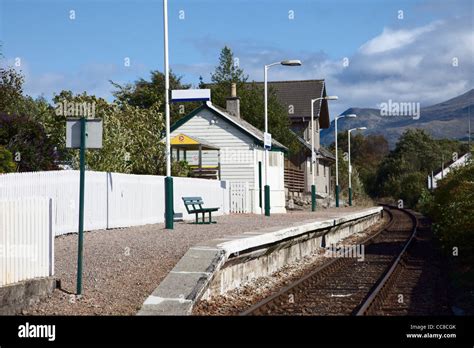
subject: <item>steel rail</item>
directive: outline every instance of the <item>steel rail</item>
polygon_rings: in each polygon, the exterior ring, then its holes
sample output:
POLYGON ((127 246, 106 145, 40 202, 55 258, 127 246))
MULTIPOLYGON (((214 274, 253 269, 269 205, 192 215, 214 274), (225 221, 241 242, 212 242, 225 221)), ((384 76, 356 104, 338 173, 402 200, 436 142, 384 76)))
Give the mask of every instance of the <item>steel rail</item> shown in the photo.
POLYGON ((382 276, 374 290, 369 293, 368 297, 364 300, 354 315, 359 316, 367 315, 371 309, 376 300, 388 282, 395 271, 400 265, 401 261, 416 235, 418 226, 418 220, 414 214, 410 212, 405 209, 397 208, 406 213, 413 221, 413 228, 410 237, 397 257, 393 262, 387 272, 382 276))
MULTIPOLYGON (((290 290, 297 289, 313 278, 327 270, 331 269, 332 266, 336 266, 344 260, 344 257, 340 257, 325 263, 315 269, 305 276, 293 282, 272 295, 257 303, 239 314, 241 316, 245 316, 254 314, 264 309, 269 304, 276 301, 279 298, 286 295, 290 290)), ((389 213, 390 220, 378 232, 363 240, 358 244, 370 244, 370 242, 382 233, 386 231, 394 225, 395 219, 390 209, 400 209, 383 204, 384 208, 383 212, 389 213)), ((348 254, 350 250, 346 250, 344 256, 348 254)))

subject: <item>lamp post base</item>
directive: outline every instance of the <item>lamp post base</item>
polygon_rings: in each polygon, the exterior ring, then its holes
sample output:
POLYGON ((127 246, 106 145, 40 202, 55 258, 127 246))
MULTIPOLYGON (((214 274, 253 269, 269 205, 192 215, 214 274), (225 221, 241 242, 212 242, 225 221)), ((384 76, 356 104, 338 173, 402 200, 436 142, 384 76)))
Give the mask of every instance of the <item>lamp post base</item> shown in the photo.
POLYGON ((336 185, 335 189, 335 193, 336 207, 339 207, 339 185, 336 185))
POLYGON ((349 206, 352 206, 352 188, 349 188, 349 206))
POLYGON ((174 227, 174 217, 173 196, 173 178, 171 177, 166 177, 165 180, 165 228, 168 229, 173 229, 174 227))
POLYGON ((264 204, 265 216, 270 216, 270 187, 269 185, 265 185, 264 188, 264 204))
POLYGON ((316 211, 316 187, 317 186, 313 185, 311 187, 311 195, 312 211, 316 211))

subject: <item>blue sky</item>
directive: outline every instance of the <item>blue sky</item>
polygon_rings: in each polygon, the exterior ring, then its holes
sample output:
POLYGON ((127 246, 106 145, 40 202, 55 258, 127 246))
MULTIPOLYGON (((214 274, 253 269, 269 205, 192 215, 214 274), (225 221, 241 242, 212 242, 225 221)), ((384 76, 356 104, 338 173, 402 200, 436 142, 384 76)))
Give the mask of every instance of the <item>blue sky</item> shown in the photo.
MULTIPOLYGON (((383 0, 220 0, 169 0, 170 60, 171 68, 187 82, 197 84, 201 74, 206 81, 217 62, 220 50, 225 44, 232 48, 243 69, 255 80, 262 80, 263 65, 286 58, 302 59, 304 66, 297 68, 274 67, 270 72, 270 80, 285 80, 325 78, 329 94, 338 94, 341 100, 331 105, 331 114, 339 113, 351 106, 375 107, 388 99, 421 103, 425 105, 445 100, 473 88, 474 63, 473 4, 472 0, 383 0), (404 19, 398 18, 402 10, 404 19)), ((162 0, 73 0, 0 0, 0 36, 4 58, 1 65, 13 65, 19 57, 22 63, 17 69, 22 70, 26 78, 25 92, 33 96, 43 95, 48 98, 64 89, 95 94, 111 100, 111 80, 120 83, 131 82, 141 77, 148 78, 150 70, 163 68, 162 0), (126 58, 130 58, 130 67, 123 65, 126 58), (70 19, 71 10, 75 12, 75 19, 70 19)))

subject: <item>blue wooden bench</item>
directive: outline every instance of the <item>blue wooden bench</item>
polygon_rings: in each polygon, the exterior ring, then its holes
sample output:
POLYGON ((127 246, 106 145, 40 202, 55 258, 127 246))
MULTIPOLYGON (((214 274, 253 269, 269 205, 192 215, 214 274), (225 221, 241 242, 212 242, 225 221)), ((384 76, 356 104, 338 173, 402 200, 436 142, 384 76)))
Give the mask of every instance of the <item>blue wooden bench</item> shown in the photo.
POLYGON ((212 221, 212 212, 218 211, 220 208, 205 208, 201 206, 204 204, 202 197, 182 197, 184 203, 188 214, 195 214, 196 224, 207 224, 216 223, 216 221, 212 221), (207 223, 205 220, 205 215, 207 212, 209 215, 209 220, 207 223), (200 223, 197 215, 202 214, 202 220, 200 223))

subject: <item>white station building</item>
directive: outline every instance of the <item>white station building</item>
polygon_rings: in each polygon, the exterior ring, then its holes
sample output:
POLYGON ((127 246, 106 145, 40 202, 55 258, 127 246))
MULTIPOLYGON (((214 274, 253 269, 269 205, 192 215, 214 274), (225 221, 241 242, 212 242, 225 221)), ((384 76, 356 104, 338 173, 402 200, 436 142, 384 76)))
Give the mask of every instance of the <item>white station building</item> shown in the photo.
MULTIPOLYGON (((233 88, 231 97, 227 99, 226 110, 207 101, 171 126, 171 144, 173 160, 186 160, 192 168, 195 176, 226 181, 229 186, 230 198, 230 208, 232 212, 259 214, 263 212, 265 175, 263 132, 244 120, 240 116, 240 101, 233 88)), ((284 154, 288 151, 285 146, 273 139, 269 156, 268 183, 270 190, 271 213, 285 213, 284 154)))

